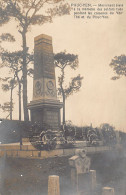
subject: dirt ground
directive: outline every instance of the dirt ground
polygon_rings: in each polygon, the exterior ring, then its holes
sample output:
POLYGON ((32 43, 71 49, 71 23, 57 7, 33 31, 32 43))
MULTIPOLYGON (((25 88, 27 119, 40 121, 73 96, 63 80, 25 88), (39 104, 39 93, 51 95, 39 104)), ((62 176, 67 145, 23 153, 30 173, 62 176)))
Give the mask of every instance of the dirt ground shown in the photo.
POLYGON ((8 195, 8 194, 17 195, 17 194, 24 195, 39 195, 39 194, 43 195, 47 195, 48 185, 48 176, 51 175, 58 175, 60 176, 61 190, 62 192, 62 186, 67 190, 68 186, 69 186, 68 182, 70 181, 70 171, 68 163, 68 157, 54 157, 56 158, 52 158, 41 160, 35 159, 31 159, 13 158, 1 159, 1 164, 5 164, 2 168, 2 177, 4 177, 3 188, 3 192, 1 193, 8 195))
MULTIPOLYGON (((61 195, 73 195, 73 192, 71 188, 70 173, 70 169, 68 161, 69 156, 65 157, 58 157, 41 160, 37 159, 33 159, 11 158, 0 158, 0 185, 1 195, 47 195, 48 189, 48 175, 60 175, 60 185, 61 195)), ((100 189, 104 186, 114 187, 116 191, 115 195, 125 195, 126 175, 126 158, 115 154, 110 153, 102 155, 98 154, 91 157, 91 169, 95 169, 97 173, 97 182, 100 189)))

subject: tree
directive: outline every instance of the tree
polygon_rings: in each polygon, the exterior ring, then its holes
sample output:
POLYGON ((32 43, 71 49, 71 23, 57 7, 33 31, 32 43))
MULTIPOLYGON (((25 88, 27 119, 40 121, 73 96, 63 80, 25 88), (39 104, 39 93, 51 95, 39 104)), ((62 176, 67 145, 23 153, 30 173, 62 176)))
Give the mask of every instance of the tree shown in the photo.
MULTIPOLYGON (((6 106, 8 106, 10 107, 10 120, 12 120, 12 116, 13 106, 13 90, 16 86, 17 84, 15 80, 15 78, 10 78, 10 79, 7 84, 2 84, 2 88, 4 92, 5 90, 5 92, 10 90, 10 104, 6 106)), ((3 106, 6 108, 5 106, 7 105, 3 106)))
POLYGON ((11 119, 11 113, 13 110, 13 104, 9 103, 11 102, 6 102, 2 105, 0 105, 0 108, 2 108, 3 112, 8 112, 9 113, 6 118, 7 119, 10 115, 10 121, 11 119))
POLYGON ((80 90, 82 83, 83 77, 80 76, 80 74, 75 77, 71 78, 71 81, 70 81, 68 86, 66 86, 65 79, 65 70, 68 66, 69 67, 74 70, 76 70, 78 66, 78 56, 76 55, 67 53, 64 51, 59 53, 54 56, 54 60, 55 66, 59 68, 61 73, 59 77, 58 78, 58 82, 59 86, 58 90, 58 94, 62 96, 63 102, 63 124, 65 124, 65 102, 66 98, 67 98, 75 92, 78 92, 80 90))
POLYGON ((23 75, 23 102, 24 116, 24 120, 28 121, 29 119, 27 105, 27 69, 26 56, 28 51, 27 42, 27 38, 26 36, 32 25, 41 25, 47 22, 52 22, 52 18, 56 16, 57 15, 59 16, 69 14, 70 10, 70 6, 67 3, 63 4, 62 3, 63 0, 17 0, 19 1, 11 0, 2 0, 0 4, 1 13, 0 16, 0 24, 7 23, 12 17, 17 23, 17 28, 22 38, 22 51, 23 69, 22 67, 23 75), (51 7, 50 8, 46 10, 46 9, 49 5, 51 7))
POLYGON ((116 142, 116 140, 115 127, 114 127, 107 123, 104 123, 100 125, 100 127, 103 137, 105 144, 115 144, 116 142))
POLYGON ((125 55, 121 55, 119 56, 115 56, 114 59, 113 58, 110 64, 110 67, 112 67, 114 71, 114 73, 117 75, 113 77, 112 76, 112 80, 116 80, 120 78, 122 76, 126 76, 126 56, 125 55))
POLYGON ((10 120, 12 120, 12 116, 13 106, 13 89, 16 87, 17 83, 15 80, 15 78, 7 77, 4 79, 1 78, 0 80, 4 81, 2 82, 7 82, 3 84, 2 85, 3 92, 4 90, 6 92, 10 90, 10 102, 3 103, 5 104, 2 106, 2 110, 6 112, 6 111, 9 112, 10 112, 8 116, 10 115, 10 120))
MULTIPOLYGON (((21 120, 21 89, 23 81, 23 71, 22 66, 23 68, 22 63, 23 65, 22 56, 22 51, 9 52, 4 50, 4 48, 1 53, 2 64, 1 64, 0 68, 7 67, 8 67, 10 71, 9 72, 14 75, 15 78, 18 84, 18 88, 19 102, 19 120, 21 120)), ((30 62, 33 62, 33 53, 29 54, 30 53, 27 53, 26 58, 27 67, 30 62)), ((31 73, 33 76, 33 69, 31 68, 27 68, 27 75, 31 76, 31 73)))
MULTIPOLYGON (((21 80, 19 78, 18 74, 21 70, 21 66, 20 61, 21 61, 20 56, 22 52, 18 51, 19 52, 10 52, 10 53, 7 51, 3 49, 5 48, 0 47, 0 56, 2 60, 2 64, 0 64, 0 68, 8 67, 9 68, 9 72, 11 75, 11 77, 6 77, 5 79, 1 78, 0 79, 1 81, 5 82, 9 81, 11 83, 9 83, 3 84, 2 87, 4 91, 8 91, 11 87, 11 95, 12 97, 13 86, 12 88, 11 84, 13 82, 8 80, 10 79, 15 81, 16 86, 14 88, 17 86, 18 83, 19 89, 19 94, 18 92, 19 96, 19 120, 21 120, 21 80)), ((0 37, 0 43, 2 43, 4 41, 15 42, 15 38, 9 33, 3 33, 0 37)), ((12 118, 12 114, 10 114, 10 118, 12 118)), ((11 100, 10 102, 12 102, 11 100)), ((11 104, 12 106, 12 103, 11 104)))

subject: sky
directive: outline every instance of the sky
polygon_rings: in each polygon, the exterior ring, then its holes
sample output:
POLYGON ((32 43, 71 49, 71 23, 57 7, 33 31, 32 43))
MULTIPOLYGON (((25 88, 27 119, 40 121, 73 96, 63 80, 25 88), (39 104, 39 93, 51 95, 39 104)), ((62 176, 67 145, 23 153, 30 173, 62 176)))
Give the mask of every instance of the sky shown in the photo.
MULTIPOLYGON (((119 15, 114 15, 107 19, 88 20, 80 19, 75 19, 71 12, 71 15, 55 18, 51 24, 45 24, 42 26, 37 26, 32 27, 30 32, 27 35, 27 43, 31 51, 34 47, 34 37, 40 34, 46 34, 52 36, 53 42, 53 46, 54 54, 65 50, 70 53, 78 54, 79 58, 79 67, 77 71, 72 71, 67 69, 66 74, 66 83, 70 81, 68 80, 79 73, 84 77, 83 81, 82 86, 79 92, 69 97, 66 101, 66 120, 71 120, 75 124, 80 126, 85 125, 89 125, 92 123, 93 127, 99 126, 103 123, 108 123, 114 126, 117 130, 121 130, 126 131, 126 84, 126 78, 122 78, 115 81, 111 80, 111 78, 114 74, 112 69, 109 65, 114 56, 117 56, 122 54, 126 54, 126 8, 125 6, 126 4, 124 0, 104 0, 100 1, 96 0, 90 0, 87 2, 94 3, 99 3, 97 2, 105 3, 110 2, 114 3, 119 2, 124 3, 124 10, 123 14, 119 15)), ((4 44, 4 46, 11 50, 21 49, 21 39, 17 32, 17 30, 14 22, 12 20, 11 23, 8 25, 1 27, 1 33, 9 32, 13 34, 16 38, 17 42, 12 44, 4 44)), ((15 109, 13 115, 13 119, 18 119, 18 108, 17 93, 15 92, 14 100, 15 104, 15 109)), ((29 79, 28 88, 28 101, 30 102, 32 99, 33 88, 32 85, 32 79, 29 79)), ((1 89, 1 103, 9 100, 9 94, 5 93, 1 89)), ((1 75, 3 77, 7 75, 7 71, 1 69, 0 77, 1 75)), ((85 1, 81 1, 71 0, 71 3, 79 2, 85 3, 85 1)), ((2 117, 8 114, 0 112, 2 117)), ((58 71, 56 69, 56 77, 59 75, 58 71)))

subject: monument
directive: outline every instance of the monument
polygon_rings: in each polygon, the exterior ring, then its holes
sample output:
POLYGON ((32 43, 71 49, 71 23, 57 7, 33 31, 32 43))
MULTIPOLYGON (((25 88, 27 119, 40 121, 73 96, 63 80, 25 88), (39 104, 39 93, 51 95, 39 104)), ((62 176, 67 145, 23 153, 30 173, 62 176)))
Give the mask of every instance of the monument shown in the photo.
POLYGON ((86 156, 86 151, 83 149, 77 149, 76 151, 76 155, 70 158, 69 159, 69 163, 71 170, 71 185, 74 191, 78 192, 78 195, 87 195, 94 194, 96 187, 96 171, 94 170, 90 170, 90 167, 91 163, 90 158, 86 156))
POLYGON ((30 109, 31 115, 31 121, 34 122, 38 122, 41 124, 45 124, 49 125, 52 129, 59 129, 60 123, 60 109, 62 108, 62 104, 57 98, 56 82, 55 77, 54 54, 53 56, 52 37, 42 34, 34 38, 34 71, 33 92, 33 99, 28 105, 28 109, 30 109))

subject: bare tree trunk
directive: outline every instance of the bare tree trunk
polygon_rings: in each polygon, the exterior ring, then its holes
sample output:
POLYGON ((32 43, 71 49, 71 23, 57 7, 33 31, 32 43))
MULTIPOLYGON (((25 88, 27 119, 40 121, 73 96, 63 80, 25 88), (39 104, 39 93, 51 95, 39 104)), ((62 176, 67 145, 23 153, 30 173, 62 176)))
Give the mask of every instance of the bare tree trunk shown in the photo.
POLYGON ((19 121, 21 121, 21 84, 19 82, 19 121))
POLYGON ((65 125, 65 95, 63 86, 64 78, 64 69, 65 68, 61 69, 62 75, 61 76, 61 80, 60 84, 61 90, 63 101, 63 125, 65 125))
POLYGON ((11 91, 10 102, 10 120, 12 120, 12 112, 13 108, 12 110, 13 102, 12 96, 13 94, 13 87, 11 87, 11 91))
POLYGON ((23 103, 24 115, 24 119, 25 121, 29 121, 29 118, 27 104, 27 70, 26 55, 27 50, 26 43, 26 32, 24 29, 24 32, 22 32, 23 49, 23 103))
POLYGON ((21 121, 21 82, 18 76, 18 73, 16 71, 16 75, 18 83, 18 97, 19 95, 18 99, 19 97, 19 103, 18 101, 19 105, 19 121, 21 121))
POLYGON ((65 96, 63 92, 63 126, 65 123, 65 96))

